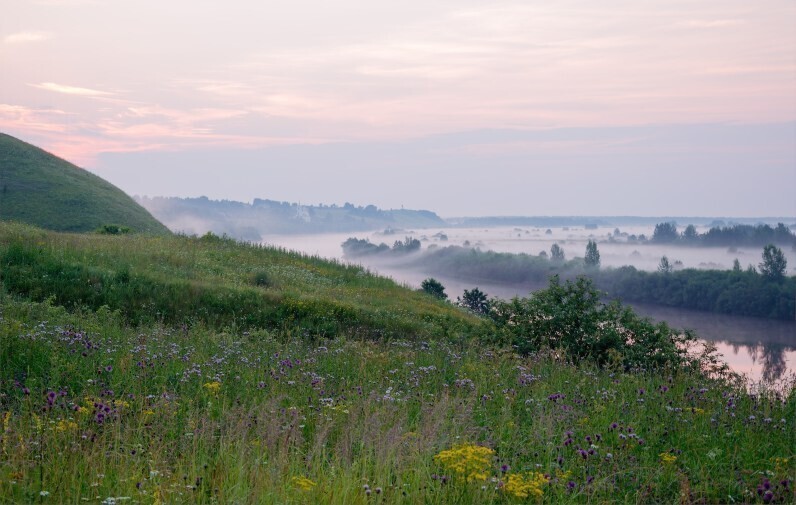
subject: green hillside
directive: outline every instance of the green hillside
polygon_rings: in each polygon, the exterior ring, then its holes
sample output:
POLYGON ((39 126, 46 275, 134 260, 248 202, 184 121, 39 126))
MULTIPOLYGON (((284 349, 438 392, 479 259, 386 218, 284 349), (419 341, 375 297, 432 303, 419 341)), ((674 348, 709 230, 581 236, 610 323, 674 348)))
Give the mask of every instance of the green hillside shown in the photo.
POLYGON ((359 266, 346 265, 279 249, 246 244, 208 234, 200 238, 181 236, 122 236, 49 232, 20 224, 0 222, 0 289, 41 301, 49 298, 58 305, 96 309, 104 306, 120 311, 130 323, 200 324, 215 327, 290 329, 301 334, 326 336, 341 334, 375 337, 406 336, 428 337, 469 332, 479 325, 477 318, 424 294, 398 285, 390 279, 375 276, 359 266))
POLYGON ((63 231, 81 232, 92 231, 104 225, 110 224, 128 227, 134 232, 167 233, 167 229, 131 198, 119 189, 101 178, 45 151, 6 134, 0 134, 0 220, 24 222, 48 229, 63 231))

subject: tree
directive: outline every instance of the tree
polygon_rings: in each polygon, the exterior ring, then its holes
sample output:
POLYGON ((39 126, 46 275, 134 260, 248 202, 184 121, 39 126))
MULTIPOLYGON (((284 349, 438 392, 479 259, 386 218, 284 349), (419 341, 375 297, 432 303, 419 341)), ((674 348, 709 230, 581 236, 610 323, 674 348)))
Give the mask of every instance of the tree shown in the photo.
POLYGON ((589 240, 586 247, 585 261, 586 267, 599 268, 600 264, 600 254, 598 250, 596 242, 592 240, 589 240))
POLYGON ((421 246, 421 242, 417 239, 410 237, 405 237, 405 241, 395 241, 393 246, 392 251, 396 253, 406 254, 420 250, 421 246))
POLYGON ((465 290, 462 296, 457 298, 457 305, 468 309, 477 314, 484 315, 488 314, 490 305, 486 294, 476 287, 471 290, 465 290))
POLYGON ((763 262, 759 264, 760 273, 766 277, 773 279, 780 279, 784 277, 787 267, 787 261, 781 249, 771 244, 764 246, 762 256, 763 262))
POLYGON ((433 278, 429 278, 422 281, 421 285, 421 289, 428 294, 442 300, 446 300, 449 296, 444 292, 445 288, 440 282, 433 278))
POLYGON ((672 222, 658 223, 655 227, 652 239, 654 242, 665 243, 677 241, 678 236, 676 223, 672 222))
POLYGON ((741 272, 742 270, 740 262, 737 257, 736 259, 735 257, 733 264, 733 272, 741 272))
POLYGON ((665 274, 672 272, 672 267, 668 259, 669 258, 665 255, 661 257, 658 268, 658 271, 665 274))
POLYGON ((698 238, 698 234, 694 225, 693 224, 689 224, 684 231, 682 235, 683 240, 690 243, 696 242, 698 238))
POLYGON ((557 244, 553 244, 551 247, 551 259, 555 261, 565 261, 565 254, 563 249, 557 244))

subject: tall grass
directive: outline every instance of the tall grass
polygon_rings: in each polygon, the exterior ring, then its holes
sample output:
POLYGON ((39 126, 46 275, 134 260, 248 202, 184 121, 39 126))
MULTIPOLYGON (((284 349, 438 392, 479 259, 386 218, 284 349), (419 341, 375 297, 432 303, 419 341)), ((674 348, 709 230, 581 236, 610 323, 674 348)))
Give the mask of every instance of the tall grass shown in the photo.
POLYGON ((69 503, 92 502, 117 503, 126 498, 142 503, 509 503, 520 500, 507 484, 536 475, 540 497, 530 499, 550 503, 671 503, 675 502, 744 503, 793 500, 796 405, 795 390, 747 392, 743 385, 680 372, 669 375, 636 374, 572 364, 563 356, 546 351, 522 358, 510 350, 448 339, 376 341, 345 337, 314 343, 289 331, 221 331, 200 326, 126 325, 120 313, 108 310, 70 312, 49 303, 26 302, 2 296, 0 308, 0 503, 69 503), (445 450, 472 447, 484 447, 488 456, 480 478, 466 479, 447 458, 434 458, 445 450))

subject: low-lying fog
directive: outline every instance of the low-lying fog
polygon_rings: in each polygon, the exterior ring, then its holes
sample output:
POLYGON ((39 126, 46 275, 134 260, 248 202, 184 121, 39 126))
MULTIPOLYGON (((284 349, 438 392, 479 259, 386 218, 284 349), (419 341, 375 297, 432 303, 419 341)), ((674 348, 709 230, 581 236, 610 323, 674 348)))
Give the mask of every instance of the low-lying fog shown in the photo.
MULTIPOLYGON (((618 228, 554 228, 505 227, 488 229, 462 228, 433 229, 401 231, 390 234, 379 232, 357 232, 337 234, 297 235, 292 236, 276 235, 263 237, 263 242, 330 258, 342 259, 341 243, 351 236, 361 239, 367 239, 376 244, 383 242, 391 246, 394 241, 410 236, 421 240, 423 250, 432 246, 467 245, 484 250, 537 255, 544 250, 549 255, 550 247, 555 243, 562 247, 568 259, 584 256, 587 241, 591 239, 597 241, 602 266, 618 267, 628 265, 644 270, 656 270, 662 256, 666 256, 675 268, 731 269, 736 257, 745 269, 751 264, 756 267, 761 261, 762 247, 698 247, 632 242, 628 237, 644 235, 648 238, 652 236, 654 227, 634 227, 618 228), (445 235, 447 240, 440 239, 440 235, 445 235)), ((796 273, 796 252, 787 248, 782 248, 788 262, 788 273, 796 273)), ((705 233, 709 227, 696 227, 699 233, 705 233)), ((365 262, 366 258, 360 258, 355 263, 365 262)))
MULTIPOLYGON (((383 242, 389 245, 408 236, 421 239, 422 251, 435 246, 463 245, 501 252, 538 254, 556 243, 564 249, 567 259, 584 256, 587 240, 597 240, 602 265, 614 267, 632 265, 639 269, 656 270, 662 256, 666 255, 674 268, 697 268, 730 269, 736 257, 745 269, 751 264, 756 267, 761 261, 762 248, 709 248, 628 242, 630 235, 651 237, 655 227, 625 227, 615 233, 616 228, 555 228, 503 227, 486 229, 456 228, 401 231, 390 234, 370 232, 306 235, 276 235, 264 237, 264 243, 323 257, 343 260, 341 244, 349 237, 367 239, 376 244, 383 242)), ((672 327, 694 329, 701 338, 714 342, 734 371, 747 374, 754 381, 764 377, 776 379, 796 370, 796 322, 731 316, 657 306, 635 305, 636 311, 654 319, 667 321, 672 327)), ((380 258, 376 256, 363 256, 350 260, 416 290, 427 277, 436 277, 445 287, 450 299, 454 300, 466 289, 477 287, 489 295, 506 299, 516 296, 526 296, 531 292, 546 285, 506 285, 487 281, 474 283, 404 266, 406 258, 380 258)), ((796 271, 796 252, 784 247, 790 275, 796 271)), ((707 232, 707 227, 696 227, 699 233, 707 232)))

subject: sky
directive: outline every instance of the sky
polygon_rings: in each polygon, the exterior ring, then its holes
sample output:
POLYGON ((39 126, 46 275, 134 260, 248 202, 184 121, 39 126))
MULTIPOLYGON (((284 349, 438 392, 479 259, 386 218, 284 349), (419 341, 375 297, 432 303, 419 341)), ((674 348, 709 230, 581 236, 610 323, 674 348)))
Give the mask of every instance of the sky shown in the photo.
POLYGON ((796 3, 791 0, 603 0, 535 1, 433 0, 294 0, 286 3, 267 0, 0 0, 0 131, 28 141, 96 173, 131 194, 154 196, 197 196, 244 201, 260 198, 307 203, 338 203, 431 209, 444 216, 505 215, 796 216, 796 3))

